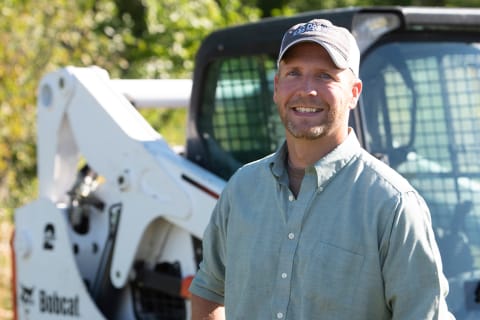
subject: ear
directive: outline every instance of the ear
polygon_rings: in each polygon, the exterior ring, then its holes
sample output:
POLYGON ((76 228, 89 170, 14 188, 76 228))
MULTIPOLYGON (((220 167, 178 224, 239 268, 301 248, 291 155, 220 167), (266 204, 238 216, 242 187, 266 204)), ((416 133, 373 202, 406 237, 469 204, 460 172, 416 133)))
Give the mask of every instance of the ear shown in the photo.
POLYGON ((350 107, 351 110, 355 108, 358 102, 358 100, 362 91, 363 84, 361 80, 359 79, 355 79, 352 86, 352 98, 351 102, 350 107))
POLYGON ((277 102, 277 97, 278 83, 279 79, 278 81, 278 73, 279 72, 275 73, 274 80, 274 85, 273 96, 273 100, 276 104, 277 102))

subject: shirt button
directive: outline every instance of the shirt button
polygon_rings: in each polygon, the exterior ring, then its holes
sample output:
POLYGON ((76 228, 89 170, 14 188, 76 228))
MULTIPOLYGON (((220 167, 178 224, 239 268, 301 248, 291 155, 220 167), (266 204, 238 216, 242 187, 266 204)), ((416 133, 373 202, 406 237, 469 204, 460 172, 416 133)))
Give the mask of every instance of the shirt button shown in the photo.
POLYGON ((294 233, 289 233, 288 236, 289 239, 292 240, 296 237, 295 236, 294 233))
POLYGON ((277 318, 280 319, 284 318, 283 317, 283 313, 279 312, 277 314, 277 318))
POLYGON ((293 195, 289 195, 289 200, 290 202, 294 200, 294 196, 293 195))
POLYGON ((287 273, 282 273, 281 275, 282 279, 286 279, 287 277, 287 273))

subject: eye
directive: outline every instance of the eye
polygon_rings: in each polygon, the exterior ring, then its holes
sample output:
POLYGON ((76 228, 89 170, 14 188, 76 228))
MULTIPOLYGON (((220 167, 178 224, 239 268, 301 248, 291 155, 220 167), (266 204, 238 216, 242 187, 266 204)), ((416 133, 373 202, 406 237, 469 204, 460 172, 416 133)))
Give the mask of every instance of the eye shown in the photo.
POLYGON ((318 74, 317 77, 322 80, 333 80, 334 78, 333 76, 327 73, 323 72, 322 72, 318 74))
POLYGON ((298 70, 294 69, 292 70, 288 70, 286 73, 287 76, 299 76, 300 74, 300 72, 298 70))

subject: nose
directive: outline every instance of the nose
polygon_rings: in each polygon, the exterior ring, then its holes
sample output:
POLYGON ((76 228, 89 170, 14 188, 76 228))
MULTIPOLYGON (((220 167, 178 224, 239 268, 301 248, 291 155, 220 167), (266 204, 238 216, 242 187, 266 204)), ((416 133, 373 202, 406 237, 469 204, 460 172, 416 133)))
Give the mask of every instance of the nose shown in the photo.
POLYGON ((305 77, 301 83, 300 92, 302 96, 317 96, 318 94, 318 90, 315 85, 313 79, 312 79, 309 77, 305 77))

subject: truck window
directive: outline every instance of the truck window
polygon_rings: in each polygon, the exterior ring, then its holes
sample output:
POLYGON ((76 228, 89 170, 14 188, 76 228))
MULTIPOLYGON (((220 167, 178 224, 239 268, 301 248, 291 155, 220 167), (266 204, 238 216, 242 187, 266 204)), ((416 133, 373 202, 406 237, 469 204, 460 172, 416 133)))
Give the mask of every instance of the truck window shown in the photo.
POLYGON ((215 61, 209 69, 207 81, 207 86, 213 86, 213 89, 206 90, 198 122, 198 126, 209 155, 207 168, 226 179, 242 164, 255 160, 274 151, 284 136, 283 128, 277 115, 276 107, 273 101, 273 80, 276 69, 276 63, 274 59, 267 56, 246 56, 221 59, 215 61))
POLYGON ((426 199, 431 211, 433 225, 439 245, 446 275, 451 277, 480 268, 480 156, 480 43, 430 41, 426 42, 403 42, 389 43, 377 48, 364 58, 361 68, 361 76, 364 83, 362 106, 363 116, 366 121, 366 132, 367 148, 372 152, 386 155, 391 165, 412 183, 426 199))

